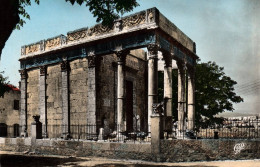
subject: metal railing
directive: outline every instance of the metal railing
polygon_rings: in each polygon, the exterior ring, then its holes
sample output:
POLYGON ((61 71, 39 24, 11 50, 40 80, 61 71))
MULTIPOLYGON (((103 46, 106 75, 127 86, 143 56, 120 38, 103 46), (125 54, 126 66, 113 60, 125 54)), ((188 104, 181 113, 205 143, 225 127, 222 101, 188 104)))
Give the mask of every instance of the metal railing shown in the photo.
POLYGON ((173 138, 177 138, 178 135, 182 137, 183 137, 183 139, 187 138, 194 139, 260 139, 260 122, 258 119, 248 120, 226 120, 220 125, 215 124, 205 127, 196 127, 194 131, 187 131, 185 130, 181 132, 178 131, 177 124, 174 125, 172 131, 173 138))
POLYGON ((259 139, 260 137, 260 121, 257 119, 253 120, 225 120, 223 123, 223 125, 212 125, 207 128, 200 128, 196 131, 196 135, 202 138, 212 139, 215 138, 235 139, 259 139))
POLYGON ((128 131, 122 130, 122 129, 119 125, 115 128, 112 130, 108 128, 98 127, 97 125, 93 125, 87 124, 88 125, 83 125, 77 124, 79 125, 72 125, 68 126, 60 125, 48 125, 47 128, 48 138, 54 138, 56 139, 61 138, 65 138, 65 135, 68 139, 75 140, 86 140, 97 141, 99 140, 111 142, 151 142, 150 133, 146 132, 138 131, 131 130, 133 131, 128 131))

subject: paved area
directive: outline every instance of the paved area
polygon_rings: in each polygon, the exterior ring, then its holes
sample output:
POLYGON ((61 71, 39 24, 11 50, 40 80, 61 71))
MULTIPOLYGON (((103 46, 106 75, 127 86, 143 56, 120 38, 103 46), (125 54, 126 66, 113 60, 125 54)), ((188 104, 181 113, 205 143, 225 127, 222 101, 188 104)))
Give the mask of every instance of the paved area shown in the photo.
POLYGON ((59 156, 48 156, 36 155, 27 152, 23 153, 12 152, 0 151, 0 167, 23 166, 35 166, 39 167, 50 166, 58 166, 60 167, 64 166, 79 167, 83 166, 92 167, 165 167, 169 166, 176 167, 260 167, 260 159, 254 160, 248 160, 226 161, 221 161, 199 162, 193 162, 171 163, 159 163, 142 161, 124 160, 117 160, 101 158, 86 157, 82 158, 71 157, 59 156))

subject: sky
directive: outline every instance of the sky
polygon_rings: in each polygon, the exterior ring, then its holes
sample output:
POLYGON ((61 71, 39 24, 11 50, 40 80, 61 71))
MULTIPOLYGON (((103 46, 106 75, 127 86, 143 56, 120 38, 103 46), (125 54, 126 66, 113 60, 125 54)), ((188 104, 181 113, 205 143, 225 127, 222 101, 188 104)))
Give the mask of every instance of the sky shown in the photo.
MULTIPOLYGON (((157 7, 161 13, 165 16, 179 28, 196 43, 197 49, 197 54, 200 58, 202 62, 215 61, 219 66, 224 67, 224 72, 234 80, 238 82, 236 88, 236 92, 244 98, 244 102, 239 104, 234 104, 235 110, 231 115, 238 115, 249 114, 254 115, 259 114, 260 102, 259 94, 260 82, 260 70, 259 66, 260 60, 260 45, 258 45, 260 41, 260 1, 256 0, 213 0, 209 1, 201 0, 136 0, 141 5, 132 12, 123 16, 153 7, 157 7)), ((80 28, 92 26, 96 24, 96 20, 85 6, 72 5, 64 0, 41 0, 39 5, 34 3, 26 9, 32 19, 26 20, 26 24, 19 30, 14 30, 7 42, 3 50, 0 63, 0 71, 5 71, 5 76, 8 76, 11 84, 17 85, 20 79, 19 66, 20 50, 21 46, 35 42, 62 34, 66 35, 68 31, 72 31, 80 28)))

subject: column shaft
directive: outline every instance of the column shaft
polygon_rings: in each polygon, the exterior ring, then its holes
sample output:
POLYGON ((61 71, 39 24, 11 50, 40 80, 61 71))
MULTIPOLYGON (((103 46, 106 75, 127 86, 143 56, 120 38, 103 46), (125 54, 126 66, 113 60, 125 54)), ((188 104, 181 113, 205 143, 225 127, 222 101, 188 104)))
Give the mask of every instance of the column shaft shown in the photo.
POLYGON ((44 138, 46 138, 48 137, 47 128, 47 115, 46 98, 46 68, 47 67, 43 66, 41 67, 40 68, 39 86, 39 105, 40 117, 40 121, 42 124, 42 134, 44 138))
POLYGON ((180 133, 184 132, 185 118, 184 120, 186 107, 185 84, 185 70, 183 69, 183 65, 178 65, 178 129, 180 133))
POLYGON ((195 81, 194 70, 189 70, 188 73, 188 130, 194 130, 195 118, 195 81))
POLYGON ((171 132, 172 130, 172 60, 170 56, 168 57, 167 58, 165 54, 164 56, 165 63, 164 70, 164 93, 165 111, 164 128, 165 131, 171 132))
POLYGON ((156 45, 151 44, 150 46, 149 44, 147 48, 149 52, 148 63, 148 132, 150 132, 151 121, 151 117, 153 109, 153 103, 157 103, 158 101, 158 46, 156 45))
POLYGON ((118 57, 117 66, 117 71, 118 77, 117 82, 117 126, 120 126, 118 127, 121 131, 125 131, 126 129, 123 118, 124 110, 125 92, 125 72, 124 70, 125 66, 125 62, 127 54, 129 54, 129 51, 125 50, 119 50, 121 51, 116 51, 117 59, 118 57))
MULTIPOLYGON (((97 122, 96 100, 96 80, 97 79, 96 76, 97 75, 96 70, 96 57, 93 52, 90 52, 88 55, 88 79, 87 83, 88 87, 87 95, 88 93, 87 106, 87 124, 95 126, 97 122)), ((94 127, 93 129, 95 129, 94 127)))
POLYGON ((20 86, 21 94, 21 102, 20 119, 20 126, 22 126, 21 136, 23 137, 27 137, 28 136, 27 129, 27 71, 25 70, 20 70, 21 78, 21 88, 20 86))
POLYGON ((61 63, 61 67, 62 83, 61 87, 62 91, 62 135, 64 139, 66 139, 70 137, 70 121, 69 104, 69 78, 68 74, 69 68, 69 63, 68 61, 64 61, 61 63))

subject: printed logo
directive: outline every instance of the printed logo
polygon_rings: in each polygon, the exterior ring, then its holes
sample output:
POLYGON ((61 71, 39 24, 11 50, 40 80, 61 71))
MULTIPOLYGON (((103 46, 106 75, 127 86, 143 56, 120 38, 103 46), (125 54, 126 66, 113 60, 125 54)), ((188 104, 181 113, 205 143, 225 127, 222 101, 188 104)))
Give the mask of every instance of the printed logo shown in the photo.
POLYGON ((234 150, 235 154, 236 154, 240 153, 244 148, 245 150, 245 143, 238 143, 234 146, 234 150))

